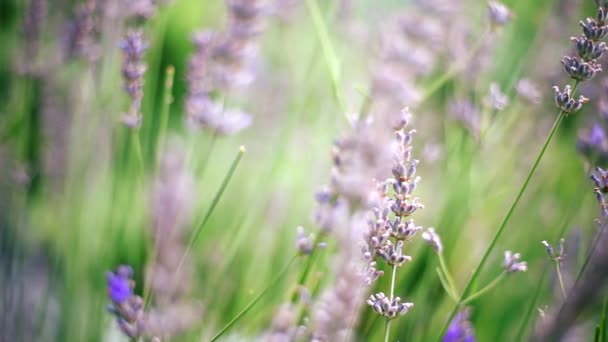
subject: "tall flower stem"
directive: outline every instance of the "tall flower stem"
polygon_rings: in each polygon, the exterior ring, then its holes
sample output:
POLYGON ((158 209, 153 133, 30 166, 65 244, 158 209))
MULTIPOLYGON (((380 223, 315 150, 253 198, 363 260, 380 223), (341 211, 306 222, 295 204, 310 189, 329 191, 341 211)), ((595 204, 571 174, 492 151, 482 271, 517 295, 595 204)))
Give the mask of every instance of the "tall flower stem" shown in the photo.
POLYGON ((294 255, 291 259, 286 265, 268 285, 253 299, 234 317, 214 336, 210 340, 210 342, 214 342, 218 339, 252 308, 262 297, 272 289, 287 272, 298 256, 299 255, 294 255))
MULTIPOLYGON (((390 302, 392 302, 394 298, 394 293, 396 274, 396 270, 397 266, 393 264, 392 269, 391 281, 390 292, 390 302)), ((384 342, 388 342, 389 341, 390 333, 391 319, 387 319, 386 322, 385 327, 384 342)))
POLYGON ((213 198, 210 206, 205 215, 197 225, 194 230, 184 253, 182 256, 175 272, 175 275, 177 275, 182 267, 185 260, 192 247, 199 236, 222 196, 230 181, 242 157, 245 152, 245 147, 241 146, 237 155, 233 161, 229 170, 220 186, 220 188, 213 198))
POLYGON ((499 284, 502 279, 506 276, 507 272, 503 272, 491 282, 483 288, 470 296, 467 298, 461 301, 463 305, 465 305, 471 302, 477 298, 481 296, 495 287, 499 284))
MULTIPOLYGON (((488 258, 504 230, 520 200, 525 192, 529 183, 545 153, 548 146, 556 132, 566 113, 561 109, 540 151, 515 199, 498 229, 493 237, 480 262, 475 269, 460 299, 453 309, 448 319, 444 324, 438 337, 438 341, 440 341, 445 333, 449 324, 457 312, 466 297, 471 290, 488 258)), ((579 81, 576 81, 571 94, 574 94, 579 85, 579 81)))
POLYGON ((168 124, 171 104, 173 103, 173 94, 172 96, 173 89, 175 69, 173 66, 168 66, 166 69, 165 79, 164 84, 162 108, 160 113, 158 134, 157 135, 157 140, 156 144, 157 148, 157 155, 163 147, 166 135, 168 124))
POLYGON ((559 260, 555 260, 554 262, 555 264, 557 276, 560 286, 561 291, 564 298, 564 299, 568 297, 567 296, 565 289, 563 278, 561 271, 560 261, 559 260))

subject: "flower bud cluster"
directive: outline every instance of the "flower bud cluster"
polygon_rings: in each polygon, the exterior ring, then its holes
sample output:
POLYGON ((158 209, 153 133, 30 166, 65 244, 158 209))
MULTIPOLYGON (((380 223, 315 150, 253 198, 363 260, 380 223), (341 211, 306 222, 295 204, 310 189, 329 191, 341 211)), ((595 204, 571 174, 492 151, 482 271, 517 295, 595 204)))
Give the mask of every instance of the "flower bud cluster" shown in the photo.
MULTIPOLYGON (((576 51, 578 56, 564 56, 561 61, 565 70, 569 75, 573 79, 578 83, 590 80, 597 74, 603 70, 598 60, 608 48, 606 43, 601 41, 608 33, 608 26, 606 21, 608 14, 608 8, 603 3, 597 2, 598 7, 598 11, 595 18, 588 18, 584 21, 580 21, 580 26, 582 27, 583 35, 579 37, 572 37, 576 51)), ((581 108, 584 103, 588 101, 585 97, 581 96, 576 100, 572 95, 573 90, 567 85, 562 92, 555 86, 555 102, 557 107, 563 112, 567 114, 576 112, 581 108)))
POLYGON ((591 174, 590 178, 594 182, 595 186, 594 191, 597 200, 600 206, 602 218, 608 218, 608 204, 606 198, 608 194, 608 172, 600 167, 596 167, 595 172, 591 174))

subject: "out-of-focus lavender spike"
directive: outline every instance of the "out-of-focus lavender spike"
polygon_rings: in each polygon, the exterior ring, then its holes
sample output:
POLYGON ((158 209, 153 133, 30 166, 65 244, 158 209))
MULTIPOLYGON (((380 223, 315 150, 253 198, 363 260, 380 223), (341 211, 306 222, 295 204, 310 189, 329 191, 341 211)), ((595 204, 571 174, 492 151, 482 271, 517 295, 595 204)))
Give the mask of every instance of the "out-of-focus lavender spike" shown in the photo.
POLYGON ((516 85, 516 91, 518 96, 525 101, 531 104, 538 105, 542 100, 542 94, 537 86, 534 82, 527 78, 523 78, 518 81, 516 85))
POLYGON ((469 311, 466 309, 456 314, 450 323, 446 332, 441 342, 475 342, 476 340, 474 332, 473 327, 469 320, 469 311))
POLYGON ((96 42, 96 31, 98 6, 98 0, 89 0, 77 6, 74 17, 67 25, 63 39, 67 56, 71 58, 83 58, 90 61, 98 60, 100 54, 99 47, 96 42))
POLYGON ((120 45, 121 50, 123 51, 123 62, 122 66, 123 86, 126 92, 132 100, 130 108, 122 122, 131 128, 139 126, 141 119, 141 103, 143 96, 143 87, 144 81, 143 77, 147 67, 143 60, 143 56, 149 44, 144 40, 142 31, 136 30, 132 30, 127 33, 120 45))
POLYGON ((465 99, 456 99, 449 103, 448 108, 448 117, 452 119, 461 123, 469 132, 473 136, 479 136, 481 128, 481 112, 479 108, 474 104, 470 101, 465 99))
POLYGON ((509 103, 509 99, 507 95, 503 93, 500 87, 497 83, 491 83, 490 86, 488 95, 486 99, 486 103, 494 110, 499 111, 503 110, 507 107, 509 103))
POLYGON ((18 66, 23 72, 32 73, 36 73, 38 66, 38 62, 41 42, 45 20, 47 16, 48 6, 47 0, 29 0, 27 6, 23 20, 22 26, 24 46, 24 55, 23 61, 27 61, 18 66))

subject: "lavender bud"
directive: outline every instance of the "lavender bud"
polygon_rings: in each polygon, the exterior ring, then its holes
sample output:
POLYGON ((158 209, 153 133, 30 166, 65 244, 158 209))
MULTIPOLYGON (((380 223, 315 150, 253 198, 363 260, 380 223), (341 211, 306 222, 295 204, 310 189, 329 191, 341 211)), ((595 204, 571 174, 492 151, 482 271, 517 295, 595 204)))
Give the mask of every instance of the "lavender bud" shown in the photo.
POLYGON ((443 249, 442 243, 439 235, 435 232, 434 228, 428 228, 427 231, 423 232, 422 235, 423 240, 427 242, 437 253, 441 253, 443 249))
POLYGON ((541 242, 545 247, 547 255, 551 258, 554 258, 554 251, 552 246, 545 240, 541 241, 541 242))
POLYGON ((413 219, 412 219, 407 222, 402 222, 396 225, 393 225, 391 229, 391 234, 396 240, 403 241, 407 241, 419 231, 423 228, 420 226, 416 226, 413 219))
MULTIPOLYGON (((598 22, 591 18, 588 18, 584 21, 580 21, 579 23, 583 30, 583 34, 589 39, 593 41, 598 41, 604 38, 608 33, 608 27, 602 22, 598 22)), ((605 17, 605 14, 602 12, 601 16, 605 17)), ((600 13, 597 15, 600 16, 600 13)))
POLYGON ((561 110, 566 113, 573 113, 581 109, 582 105, 590 100, 581 95, 578 100, 571 97, 571 87, 568 85, 565 87, 563 92, 560 92, 559 88, 555 85, 553 88, 555 92, 555 103, 557 107, 561 110))
POLYGON ((590 178, 594 181, 596 188, 602 193, 608 193, 608 172, 607 172, 600 167, 596 167, 595 172, 591 174, 590 178))
POLYGON ((503 265, 506 272, 509 273, 523 272, 527 271, 527 263, 520 261, 521 255, 518 253, 513 253, 510 251, 505 251, 504 257, 504 261, 503 265))
POLYGON ((489 93, 486 102, 495 110, 499 111, 505 109, 509 103, 509 99, 506 94, 503 93, 497 83, 492 83, 490 86, 489 93))
POLYGON ((408 124, 408 121, 411 114, 409 112, 409 108, 405 108, 401 110, 399 115, 393 124, 392 128, 396 131, 400 131, 404 129, 408 124))
POLYGON ((300 254, 307 255, 311 253, 314 248, 314 236, 311 234, 307 236, 304 231, 304 229, 302 226, 298 226, 297 229, 296 246, 300 254))
POLYGON ((383 258, 389 265, 394 266, 400 266, 407 261, 411 261, 411 257, 403 254, 403 241, 399 241, 395 244, 391 241, 387 241, 377 252, 379 256, 383 258))
POLYGON ((607 48, 605 42, 595 43, 594 41, 590 40, 583 36, 584 37, 572 37, 571 39, 575 44, 578 54, 583 60, 588 61, 594 60, 600 58, 604 52, 607 48))
POLYGON ((574 79, 580 81, 584 81, 589 80, 594 77, 597 73, 602 71, 601 65, 594 61, 587 62, 580 60, 575 57, 566 56, 562 58, 562 63, 566 72, 574 79))
POLYGON ((488 1, 488 13, 491 23, 496 26, 503 26, 507 24, 511 20, 513 16, 510 10, 503 4, 499 2, 495 1, 488 1))
POLYGON ((371 295, 367 302, 377 313, 384 317, 388 320, 390 320, 399 316, 405 315, 414 304, 412 303, 402 303, 400 297, 396 297, 392 300, 387 297, 384 293, 380 292, 379 293, 371 295))

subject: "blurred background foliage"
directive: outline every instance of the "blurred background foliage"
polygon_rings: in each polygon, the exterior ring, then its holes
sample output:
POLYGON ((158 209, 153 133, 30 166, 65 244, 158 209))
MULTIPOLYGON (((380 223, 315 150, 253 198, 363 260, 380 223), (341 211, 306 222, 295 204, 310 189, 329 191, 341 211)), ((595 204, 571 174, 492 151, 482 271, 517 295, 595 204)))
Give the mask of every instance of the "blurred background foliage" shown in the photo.
MULTIPOLYGON (((116 38, 124 31, 120 28, 102 44, 103 57, 93 69, 77 59, 53 66, 52 76, 26 75, 15 71, 17 63, 52 65, 56 60, 51 47, 59 43, 61 20, 71 15, 75 1, 53 1, 43 34, 40 60, 20 59, 23 44, 21 24, 27 1, 5 0, 0 3, 0 163, 2 170, 0 197, 0 253, 2 268, 3 310, 1 331, 16 333, 11 340, 97 341, 118 339, 117 327, 104 309, 107 303, 104 273, 121 263, 134 266, 138 293, 144 292, 143 275, 153 247, 149 207, 150 187, 157 165, 158 139, 167 67, 175 67, 174 100, 170 108, 168 137, 183 139, 189 168, 195 173, 193 227, 203 218, 242 144, 247 150, 191 252, 195 271, 191 300, 204 304, 204 317, 196 329, 179 340, 206 340, 238 313, 281 269, 295 252, 296 225, 313 229, 314 192, 329 180, 332 142, 349 128, 345 116, 358 111, 363 102, 383 25, 397 13, 407 13, 414 4, 401 1, 318 1, 340 66, 338 90, 344 98, 345 108, 335 99, 331 67, 323 55, 317 31, 305 4, 297 2, 288 18, 271 18, 261 39, 261 54, 258 77, 250 88, 227 96, 225 102, 241 106, 255 117, 251 128, 230 137, 218 137, 184 128, 187 61, 193 50, 189 39, 195 30, 224 26, 225 7, 222 1, 177 0, 161 8, 143 27, 149 40, 141 133, 145 170, 139 170, 129 147, 129 131, 119 123, 129 101, 121 89, 120 52, 116 38), (47 135, 42 112, 52 106, 59 109, 52 136, 47 135), (44 156, 52 146, 61 146, 60 155, 44 156), (69 113, 62 109, 69 102, 69 113)), ((498 47, 491 52, 490 69, 470 80, 460 72, 442 83, 426 100, 411 109, 417 134, 414 155, 420 159, 418 195, 426 207, 416 218, 419 225, 436 227, 445 244, 446 258, 459 286, 462 290, 519 189, 557 113, 552 104, 551 85, 565 82, 559 59, 572 47, 567 39, 577 31, 577 20, 594 12, 592 2, 511 0, 505 2, 515 15, 496 37, 498 47), (479 141, 459 123, 448 119, 447 103, 458 92, 481 104, 491 82, 497 82, 509 97, 510 106, 496 114, 484 139, 479 141), (525 77, 535 80, 543 96, 541 104, 533 107, 516 97, 515 82, 525 77), (430 148, 440 149, 439 157, 428 157, 430 148)), ((576 153, 577 132, 596 114, 593 103, 580 112, 565 119, 480 280, 484 284, 500 272, 503 250, 518 250, 529 264, 529 272, 510 277, 488 294, 472 303, 471 319, 479 341, 514 341, 531 333, 539 316, 537 307, 551 306, 558 294, 554 274, 540 241, 567 238, 569 266, 564 269, 570 282, 581 262, 596 228, 592 220, 599 215, 588 176, 592 163, 576 153)), ((421 243, 411 244, 413 260, 398 275, 397 291, 416 306, 404 317, 396 321, 393 336, 398 341, 433 341, 453 306, 437 279, 435 256, 421 243)), ((290 298, 301 261, 232 329, 242 340, 252 340, 268 327, 278 305, 290 298)), ((357 341, 381 340, 383 322, 368 308, 362 308, 357 341)), ((486 24, 486 2, 462 1, 463 15, 471 20, 474 37, 483 37, 486 24)), ((450 61, 445 61, 430 75, 420 80, 419 88, 428 89, 449 70, 450 61)), ((316 263, 313 280, 331 282, 331 265, 316 263)), ((590 86, 581 90, 595 101, 600 94, 590 86)), ((375 287, 385 289, 389 283, 383 278, 375 287)))

